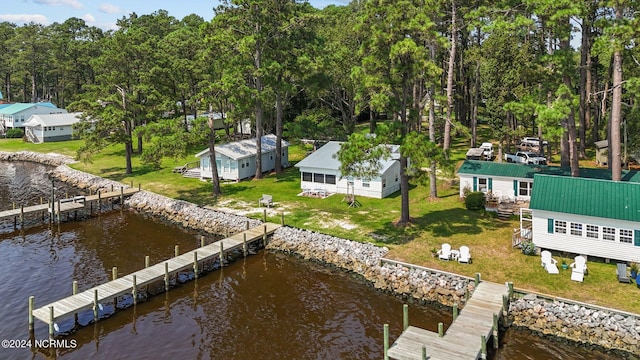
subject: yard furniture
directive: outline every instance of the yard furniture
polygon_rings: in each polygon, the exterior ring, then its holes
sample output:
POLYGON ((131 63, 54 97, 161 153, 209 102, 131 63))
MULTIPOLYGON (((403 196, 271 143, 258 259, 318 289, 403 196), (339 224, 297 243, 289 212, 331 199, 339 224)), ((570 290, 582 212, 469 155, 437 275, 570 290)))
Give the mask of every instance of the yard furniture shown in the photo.
POLYGON ((617 263, 617 278, 620 283, 630 283, 630 279, 627 275, 626 264, 624 263, 617 263))
POLYGON ((263 194, 259 201, 258 200, 259 206, 265 205, 265 206, 269 207, 273 205, 272 197, 271 195, 263 194))
POLYGON ((437 253, 439 259, 444 260, 450 260, 451 256, 451 248, 450 244, 446 243, 444 243, 441 248, 437 253))
POLYGON ((553 259, 550 252, 546 250, 545 250, 541 252, 541 264, 544 269, 550 274, 559 274, 559 271, 557 267, 557 260, 553 259))
POLYGON ((571 280, 575 281, 582 282, 584 278, 584 276, 587 272, 586 258, 582 256, 577 256, 574 258, 574 262, 569 265, 572 269, 571 280))
POLYGON ((459 252, 458 258, 457 258, 459 263, 465 263, 470 264, 471 262, 470 250, 468 246, 461 246, 459 252))

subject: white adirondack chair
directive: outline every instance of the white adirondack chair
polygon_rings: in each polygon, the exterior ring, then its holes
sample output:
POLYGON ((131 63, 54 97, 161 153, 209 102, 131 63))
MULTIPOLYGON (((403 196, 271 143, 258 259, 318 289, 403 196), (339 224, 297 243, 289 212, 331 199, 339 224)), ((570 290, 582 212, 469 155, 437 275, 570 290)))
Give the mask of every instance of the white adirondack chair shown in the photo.
POLYGON ((541 264, 544 269, 550 274, 559 274, 559 271, 557 267, 557 260, 553 259, 550 252, 546 250, 541 252, 541 264))
POLYGON ((461 263, 471 263, 471 259, 470 250, 468 246, 461 246, 459 251, 458 262, 461 263))
POLYGON ((582 256, 577 256, 574 258, 574 262, 569 265, 572 269, 571 280, 576 281, 583 282, 584 278, 584 274, 585 275, 587 271, 586 258, 582 256))
POLYGON ((451 248, 450 244, 446 243, 444 243, 441 248, 437 253, 440 260, 450 260, 451 256, 451 248))

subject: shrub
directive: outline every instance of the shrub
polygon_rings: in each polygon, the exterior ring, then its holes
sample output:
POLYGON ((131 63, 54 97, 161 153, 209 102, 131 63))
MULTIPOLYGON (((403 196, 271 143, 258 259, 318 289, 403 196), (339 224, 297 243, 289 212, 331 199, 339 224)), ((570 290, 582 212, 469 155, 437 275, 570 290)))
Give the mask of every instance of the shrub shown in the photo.
POLYGON ((24 136, 24 132, 22 129, 18 128, 12 128, 7 130, 6 135, 7 138, 21 138, 24 136))
POLYGON ((525 241, 521 243, 521 245, 522 253, 526 255, 535 255, 535 244, 531 241, 525 241))
POLYGON ((477 210, 484 209, 485 203, 485 197, 484 193, 480 192, 470 192, 465 199, 465 205, 467 209, 472 210, 477 210))

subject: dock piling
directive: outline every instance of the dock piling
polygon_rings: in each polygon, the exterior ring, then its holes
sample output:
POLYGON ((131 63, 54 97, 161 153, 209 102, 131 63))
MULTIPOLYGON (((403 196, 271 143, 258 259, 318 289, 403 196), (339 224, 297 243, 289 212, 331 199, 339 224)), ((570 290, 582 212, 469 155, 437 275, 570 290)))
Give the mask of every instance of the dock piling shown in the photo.
POLYGON ((137 278, 135 274, 132 277, 132 290, 133 304, 136 305, 137 303, 137 278))
POLYGON ((34 319, 33 315, 34 305, 34 301, 35 297, 34 296, 30 296, 28 302, 28 316, 29 330, 31 333, 34 329, 34 319))
POLYGON ((247 244, 246 233, 243 233, 243 254, 245 258, 247 255, 247 244))
POLYGON ((407 329, 409 326, 409 319, 408 306, 407 304, 403 304, 403 331, 407 329))
POLYGON ((427 356, 426 347, 424 344, 422 347, 422 354, 421 359, 423 360, 427 360, 427 356))
POLYGON ((150 258, 147 254, 147 256, 145 256, 145 268, 148 268, 150 265, 150 258))
POLYGON ((481 335, 481 353, 480 358, 484 360, 486 360, 487 356, 486 341, 486 337, 485 335, 481 335))
POLYGON ((53 339, 54 335, 54 308, 53 306, 49 306, 49 312, 50 316, 49 325, 49 338, 52 339, 53 339))
POLYGON ((474 280, 475 284, 475 286, 476 288, 479 284, 481 280, 481 275, 480 273, 476 273, 475 276, 474 280))
POLYGON ((180 253, 179 250, 179 245, 175 245, 174 250, 174 256, 177 257, 178 257, 180 253))
POLYGON ((117 278, 117 274, 118 272, 117 267, 114 266, 112 269, 112 280, 116 280, 117 278))
POLYGON ((223 241, 220 241, 220 249, 219 253, 220 265, 221 267, 224 266, 224 248, 223 241))
POLYGON ((457 319, 458 315, 458 307, 457 303, 454 303, 453 306, 453 321, 455 321, 457 319))
POLYGON ((194 251, 193 256, 193 263, 194 277, 197 278, 198 278, 198 260, 197 251, 194 251))
POLYGON ((443 337, 444 335, 444 331, 443 324, 444 323, 440 322, 438 324, 438 335, 439 337, 443 337))
POLYGON ((263 221, 266 222, 267 220, 267 210, 265 209, 263 209, 263 221))
POLYGON ((263 228, 263 245, 266 247, 268 245, 267 234, 267 225, 264 225, 263 228))
POLYGON ((168 262, 165 262, 165 273, 164 277, 165 287, 165 291, 168 291, 169 289, 169 275, 168 266, 169 266, 168 262))
POLYGON ((201 236, 200 241, 200 247, 204 247, 205 245, 205 237, 203 236, 201 236))
POLYGON ((99 317, 98 298, 98 291, 96 288, 94 291, 94 300, 93 307, 94 317, 94 321, 97 322, 99 317))
POLYGON ((388 324, 384 324, 383 330, 384 334, 384 352, 383 356, 384 360, 388 360, 389 359, 388 355, 389 343, 389 326, 388 324))
POLYGON ((498 324, 498 315, 494 313, 493 316, 493 345, 494 349, 498 349, 499 345, 499 341, 498 324))
POLYGON ((78 283, 75 279, 72 283, 72 295, 76 295, 78 291, 78 283))

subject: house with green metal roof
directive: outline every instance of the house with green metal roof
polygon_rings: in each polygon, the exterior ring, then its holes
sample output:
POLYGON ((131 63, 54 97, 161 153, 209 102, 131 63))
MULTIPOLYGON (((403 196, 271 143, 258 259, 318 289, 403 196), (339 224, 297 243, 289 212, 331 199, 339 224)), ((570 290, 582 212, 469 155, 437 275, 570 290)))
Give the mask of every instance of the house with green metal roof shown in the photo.
POLYGON ((532 213, 531 237, 535 245, 540 248, 624 261, 640 261, 640 183, 629 181, 616 182, 607 180, 536 174, 533 178, 537 188, 532 195, 529 207, 532 213))
POLYGON ((60 109, 50 102, 40 102, 38 103, 14 103, 0 109, 0 129, 5 130, 9 128, 24 128, 25 124, 32 115, 49 114, 65 114, 68 112, 64 109, 60 109))
MULTIPOLYGON (((521 201, 529 201, 533 192, 534 176, 538 174, 571 177, 570 168, 553 166, 494 162, 466 160, 457 171, 460 181, 460 197, 464 196, 465 191, 475 191, 490 192, 502 200, 521 201)), ((610 170, 604 169, 580 168, 580 177, 594 179, 611 180, 610 170)), ((640 173, 633 171, 624 171, 622 175, 623 181, 640 183, 640 173)))

